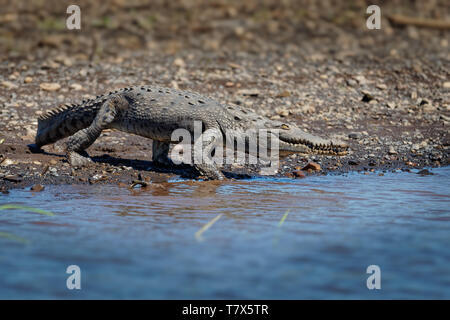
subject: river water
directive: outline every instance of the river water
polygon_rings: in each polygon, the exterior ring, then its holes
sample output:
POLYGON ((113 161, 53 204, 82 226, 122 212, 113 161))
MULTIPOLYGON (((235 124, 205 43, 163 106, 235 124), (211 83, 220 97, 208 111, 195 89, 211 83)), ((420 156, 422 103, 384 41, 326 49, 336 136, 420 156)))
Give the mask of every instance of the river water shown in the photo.
POLYGON ((217 182, 176 181, 151 185, 148 189, 131 189, 109 185, 46 186, 44 191, 37 193, 26 190, 13 190, 7 195, 0 195, 0 205, 13 204, 42 209, 55 213, 51 216, 23 209, 4 208, 0 212, 0 298, 44 299, 50 298, 209 299, 444 299, 450 299, 450 167, 430 170, 435 174, 423 176, 412 172, 358 174, 316 176, 300 179, 257 178, 248 180, 217 182), (68 265, 78 265, 81 271, 81 290, 69 290, 66 285, 68 265), (369 265, 378 265, 381 288, 369 290, 367 284, 369 265))

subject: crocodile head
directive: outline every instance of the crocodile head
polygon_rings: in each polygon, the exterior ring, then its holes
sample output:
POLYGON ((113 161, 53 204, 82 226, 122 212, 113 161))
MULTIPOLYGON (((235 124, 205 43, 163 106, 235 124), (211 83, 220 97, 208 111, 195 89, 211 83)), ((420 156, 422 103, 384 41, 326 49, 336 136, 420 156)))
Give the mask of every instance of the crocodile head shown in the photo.
POLYGON ((271 122, 271 129, 278 129, 279 147, 279 151, 296 152, 310 154, 339 155, 345 155, 348 151, 348 145, 344 142, 333 139, 325 139, 305 132, 294 125, 278 122, 271 122))

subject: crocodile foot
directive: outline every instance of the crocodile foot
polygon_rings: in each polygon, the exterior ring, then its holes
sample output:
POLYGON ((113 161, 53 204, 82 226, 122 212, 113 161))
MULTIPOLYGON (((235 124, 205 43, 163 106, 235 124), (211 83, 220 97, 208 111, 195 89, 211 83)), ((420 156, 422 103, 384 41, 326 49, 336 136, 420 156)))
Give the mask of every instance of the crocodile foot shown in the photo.
POLYGON ((195 167, 199 173, 199 177, 205 180, 224 180, 225 178, 223 174, 216 166, 203 164, 204 165, 196 165, 195 167))

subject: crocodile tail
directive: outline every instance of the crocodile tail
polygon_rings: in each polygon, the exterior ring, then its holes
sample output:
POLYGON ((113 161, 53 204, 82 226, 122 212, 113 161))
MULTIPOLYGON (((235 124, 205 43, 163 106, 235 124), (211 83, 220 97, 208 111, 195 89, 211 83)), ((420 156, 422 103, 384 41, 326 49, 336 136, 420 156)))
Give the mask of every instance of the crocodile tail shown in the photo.
POLYGON ((93 121, 97 113, 99 106, 96 104, 88 105, 83 104, 81 105, 65 105, 49 110, 38 118, 38 127, 35 142, 39 148, 45 145, 50 144, 72 135, 80 130, 88 127, 93 121))

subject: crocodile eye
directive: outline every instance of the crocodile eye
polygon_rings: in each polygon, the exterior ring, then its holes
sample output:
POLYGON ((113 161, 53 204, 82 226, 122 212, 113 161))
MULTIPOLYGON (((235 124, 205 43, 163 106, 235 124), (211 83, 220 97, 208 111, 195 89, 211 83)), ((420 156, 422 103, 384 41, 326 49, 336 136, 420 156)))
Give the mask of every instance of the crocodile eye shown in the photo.
POLYGON ((281 128, 285 130, 289 130, 290 129, 288 125, 287 124, 283 124, 282 123, 281 128))

